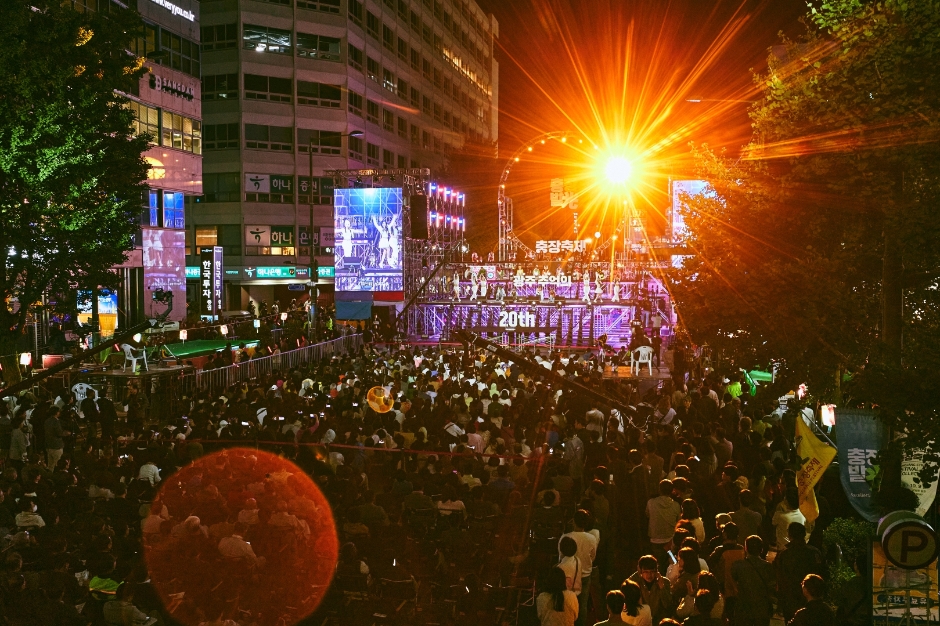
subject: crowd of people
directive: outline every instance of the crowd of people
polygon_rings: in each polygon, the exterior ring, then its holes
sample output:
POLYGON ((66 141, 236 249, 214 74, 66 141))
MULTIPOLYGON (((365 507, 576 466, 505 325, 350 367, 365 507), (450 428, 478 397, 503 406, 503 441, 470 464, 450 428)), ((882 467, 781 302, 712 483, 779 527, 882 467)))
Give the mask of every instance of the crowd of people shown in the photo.
POLYGON ((497 624, 508 602, 496 595, 503 588, 531 589, 532 609, 518 593, 513 610, 546 626, 605 624, 768 625, 775 613, 796 626, 825 623, 837 615, 845 624, 865 624, 867 607, 845 591, 831 596, 819 536, 829 519, 822 497, 820 518, 808 524, 799 509, 792 435, 795 416, 757 403, 740 376, 635 380, 606 376, 596 356, 529 351, 536 369, 472 349, 369 344, 358 354, 340 355, 226 389, 203 389, 184 400, 185 412, 160 421, 130 407, 146 405, 146 391, 137 387, 127 413, 94 391, 80 401, 66 389, 39 389, 0 401, 0 447, 5 451, 0 484, 0 625, 52 624, 275 624, 284 618, 274 603, 245 592, 246 582, 270 579, 284 540, 265 540, 267 529, 292 533, 291 545, 309 545, 325 513, 301 493, 291 478, 270 474, 241 485, 219 460, 212 480, 179 483, 188 506, 174 506, 159 488, 199 459, 235 447, 250 447, 286 458, 314 480, 330 505, 340 547, 331 589, 317 610, 318 622, 359 623, 343 606, 390 596, 392 581, 413 591, 412 614, 401 623, 419 623, 419 605, 438 607, 452 623, 464 616, 497 624), (145 552, 184 549, 225 562, 243 574, 206 592, 160 597, 148 572, 145 552), (541 374, 543 367, 617 401, 596 402, 541 374))

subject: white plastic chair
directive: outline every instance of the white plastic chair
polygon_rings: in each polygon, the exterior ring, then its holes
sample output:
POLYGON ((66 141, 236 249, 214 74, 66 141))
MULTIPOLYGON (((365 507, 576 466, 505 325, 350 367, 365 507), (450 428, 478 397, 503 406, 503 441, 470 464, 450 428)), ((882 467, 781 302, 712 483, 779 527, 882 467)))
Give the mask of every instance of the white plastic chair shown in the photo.
POLYGON ((644 363, 648 365, 649 373, 652 377, 652 364, 653 348, 650 346, 641 346, 633 350, 633 353, 637 353, 635 359, 631 353, 631 363, 637 376, 638 375, 644 363))
POLYGON ((136 372, 137 362, 141 358, 143 361, 145 370, 149 371, 147 360, 146 349, 136 349, 129 344, 124 343, 121 347, 125 355, 125 359, 122 371, 126 371, 126 367, 129 360, 132 366, 132 372, 136 372))
POLYGON ((82 401, 87 398, 90 392, 95 392, 97 394, 92 386, 86 383, 78 383, 72 386, 71 390, 76 399, 76 411, 82 419, 84 416, 80 408, 82 401))

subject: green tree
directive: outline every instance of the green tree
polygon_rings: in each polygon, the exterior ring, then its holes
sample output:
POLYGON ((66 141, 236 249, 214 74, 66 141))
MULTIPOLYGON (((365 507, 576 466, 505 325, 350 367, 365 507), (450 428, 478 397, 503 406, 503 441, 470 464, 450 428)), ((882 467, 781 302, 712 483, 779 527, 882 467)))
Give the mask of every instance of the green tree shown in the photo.
POLYGON ((783 360, 785 386, 806 382, 820 397, 826 394, 852 404, 875 404, 889 424, 909 430, 908 445, 921 446, 940 439, 935 398, 940 390, 940 297, 938 293, 940 224, 934 214, 940 198, 940 74, 940 6, 939 2, 831 0, 811 4, 805 37, 774 48, 767 73, 757 78, 763 96, 750 110, 755 135, 740 160, 699 148, 696 152, 703 176, 711 182, 715 195, 688 200, 689 245, 696 254, 675 277, 674 290, 680 304, 680 316, 699 341, 707 341, 741 366, 764 365, 774 358, 783 360), (846 371, 852 373, 851 385, 842 386, 846 371))
POLYGON ((133 115, 120 92, 131 93, 143 72, 141 61, 128 52, 141 24, 139 16, 112 3, 107 14, 79 12, 56 0, 5 0, 0 5, 0 112, 0 252, 4 261, 0 281, 0 352, 6 381, 16 380, 20 376, 12 354, 44 295, 62 309, 74 308, 75 289, 114 285, 116 277, 109 269, 125 260, 125 253, 132 249, 147 166, 141 154, 147 145, 147 137, 132 134, 133 115))

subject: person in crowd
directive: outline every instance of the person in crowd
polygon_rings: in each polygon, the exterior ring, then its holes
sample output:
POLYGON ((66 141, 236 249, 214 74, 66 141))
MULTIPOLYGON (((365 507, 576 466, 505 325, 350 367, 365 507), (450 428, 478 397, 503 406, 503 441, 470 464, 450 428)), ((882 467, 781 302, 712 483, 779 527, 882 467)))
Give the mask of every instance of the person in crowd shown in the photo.
POLYGON ((748 537, 752 535, 759 535, 762 529, 762 517, 760 513, 751 508, 754 504, 754 495, 749 489, 745 489, 740 492, 740 507, 735 511, 729 513, 731 520, 738 527, 739 537, 748 537))
MULTIPOLYGON (((626 580, 636 584, 642 592, 643 604, 649 606, 653 622, 657 624, 662 619, 670 616, 674 608, 672 596, 672 589, 669 580, 662 576, 659 571, 659 565, 656 558, 651 555, 645 555, 638 560, 638 569, 626 580)), ((620 591, 624 591, 623 586, 620 591)))
POLYGON ((793 618, 787 621, 787 626, 823 626, 834 623, 835 614, 830 606, 825 602, 826 584, 823 578, 816 574, 809 574, 803 580, 801 584, 802 593, 806 601, 805 605, 794 614, 793 618))
POLYGON ((705 530, 698 505, 693 499, 688 498, 682 501, 681 510, 682 514, 679 523, 688 522, 694 529, 694 538, 700 543, 705 542, 705 530))
POLYGON ((745 542, 747 554, 745 558, 735 561, 731 566, 731 576, 737 588, 738 592, 733 614, 734 625, 747 626, 768 626, 773 614, 773 602, 776 589, 774 573, 772 565, 762 558, 763 542, 758 535, 750 535, 745 542))
POLYGON ((536 598, 536 610, 541 626, 574 626, 579 615, 579 602, 575 593, 567 589, 565 572, 557 567, 552 567, 549 571, 544 581, 542 590, 536 598))
POLYGON ((597 622, 593 626, 615 626, 627 623, 623 619, 622 613, 625 607, 625 598, 623 594, 620 590, 612 590, 606 593, 605 603, 608 613, 608 619, 597 622))
POLYGON ((776 556, 774 563, 776 574, 779 607, 787 623, 791 620, 796 612, 805 605, 806 599, 802 585, 804 579, 811 574, 822 574, 824 570, 823 558, 817 547, 806 544, 806 527, 798 522, 792 522, 788 528, 788 543, 785 549, 776 556))
POLYGON ((670 546, 675 527, 680 518, 681 512, 681 506, 672 498, 673 484, 670 480, 662 480, 659 484, 659 495, 649 500, 646 506, 646 512, 649 528, 649 539, 653 549, 653 553, 661 564, 663 574, 665 573, 666 565, 666 552, 670 546))
POLYGON ((590 513, 580 508, 574 515, 572 522, 573 530, 563 535, 559 541, 559 559, 565 555, 561 550, 561 543, 566 539, 570 539, 576 543, 576 557, 578 561, 581 573, 580 592, 577 597, 579 605, 578 620, 579 626, 586 623, 588 600, 590 596, 591 580, 594 560, 596 556, 599 539, 599 534, 593 528, 593 521, 590 513))
POLYGON ((650 626, 654 623, 650 607, 644 600, 644 595, 639 585, 635 582, 628 579, 622 583, 620 591, 623 596, 624 602, 624 607, 621 615, 621 619, 624 623, 636 626, 650 626))
MULTIPOLYGON (((42 623, 71 623, 62 607, 81 606, 87 623, 106 624, 105 604, 111 619, 151 619, 158 610, 162 623, 261 623, 268 596, 239 592, 259 580, 277 579, 285 608, 294 589, 286 577, 323 565, 290 561, 319 537, 313 528, 325 519, 343 532, 337 575, 401 581, 422 574, 458 594, 457 611, 477 617, 486 605, 481 584, 471 576, 456 584, 449 574, 465 565, 526 569, 557 563, 554 586, 539 576, 540 618, 544 623, 652 623, 677 619, 763 619, 762 606, 750 567, 767 571, 760 552, 734 560, 729 529, 759 535, 764 510, 776 518, 778 533, 795 509, 784 502, 795 481, 787 432, 758 422, 738 432, 718 420, 720 381, 693 373, 642 392, 634 382, 598 378, 595 363, 553 351, 544 362, 604 395, 613 394, 676 414, 645 432, 601 401, 592 406, 565 386, 483 351, 384 343, 361 349, 359 337, 345 337, 354 350, 316 352, 287 326, 248 362, 231 365, 237 384, 206 374, 198 385, 183 373, 185 395, 135 379, 125 402, 114 405, 111 388, 95 393, 99 422, 62 419, 78 408, 93 416, 95 408, 56 386, 6 398, 0 404, 0 442, 4 447, 0 486, 0 543, 0 615, 62 615, 42 623), (194 562, 214 564, 233 579, 216 591, 225 601, 192 620, 171 614, 154 596, 148 566, 139 557, 145 548, 152 559, 185 554, 194 562), (174 481, 179 470, 208 455, 246 447, 271 452, 297 465, 297 474, 259 472, 244 485, 220 461, 194 482, 174 481), (639 558, 631 583, 602 601, 601 591, 616 583, 606 576, 639 558), (381 385, 395 402, 388 413, 375 412, 366 399, 370 389, 381 385), (296 479, 307 476, 318 485, 329 507, 308 500, 296 479), (58 414, 65 444, 57 456, 56 429, 45 425, 58 414), (744 435, 755 440, 756 454, 740 445, 744 435), (174 491, 186 494, 182 504, 165 497, 174 491), (265 351, 279 350, 278 360, 263 361, 265 351), (772 435, 761 448, 761 431, 772 435)), ((823 572, 821 557, 807 546, 804 540, 786 539, 773 567, 785 616, 791 619, 807 600, 801 583, 807 574, 823 572)), ((191 582, 178 611, 189 611, 201 580, 192 580, 196 568, 177 568, 173 574, 191 582)), ((835 598, 842 616, 858 612, 849 595, 835 598)), ((752 399, 742 394, 746 406, 728 408, 756 415, 752 399)), ((332 594, 321 605, 324 612, 335 610, 332 594)), ((189 328, 193 334, 212 330, 206 323, 189 328)))
POLYGON ((787 546, 790 540, 789 535, 789 528, 794 523, 805 525, 806 521, 805 517, 799 509, 799 495, 796 487, 791 487, 786 490, 785 496, 781 504, 782 510, 778 510, 774 513, 773 520, 773 525, 775 530, 776 544, 776 548, 778 552, 784 550, 787 546))

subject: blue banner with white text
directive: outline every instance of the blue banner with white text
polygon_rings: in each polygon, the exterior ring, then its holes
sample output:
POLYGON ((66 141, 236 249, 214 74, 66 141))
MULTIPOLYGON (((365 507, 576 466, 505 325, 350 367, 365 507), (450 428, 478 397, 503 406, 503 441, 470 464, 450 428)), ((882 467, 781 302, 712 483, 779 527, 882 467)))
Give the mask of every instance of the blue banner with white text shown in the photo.
POLYGON ((886 426, 875 416, 874 411, 863 409, 849 409, 835 408, 835 420, 838 445, 838 457, 841 483, 849 501, 860 515, 870 521, 877 521, 881 516, 872 503, 872 492, 870 484, 866 479, 867 471, 873 468, 876 455, 886 443, 888 434, 886 426))

